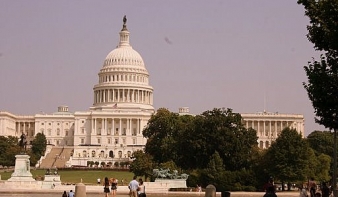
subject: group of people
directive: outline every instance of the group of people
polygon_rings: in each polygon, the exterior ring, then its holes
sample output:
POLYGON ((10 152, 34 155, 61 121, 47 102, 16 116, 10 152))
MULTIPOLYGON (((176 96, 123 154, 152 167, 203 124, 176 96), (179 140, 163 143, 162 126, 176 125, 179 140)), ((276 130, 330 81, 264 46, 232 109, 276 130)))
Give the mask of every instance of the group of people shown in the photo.
POLYGON ((115 197, 116 196, 117 186, 117 179, 113 178, 108 179, 108 177, 105 177, 103 185, 104 185, 104 189, 105 197, 109 197, 109 193, 113 194, 112 195, 112 197, 115 197))
POLYGON ((305 186, 301 186, 300 191, 300 197, 328 197, 330 196, 332 191, 331 190, 327 184, 326 182, 323 182, 320 188, 320 193, 317 189, 317 183, 313 180, 315 179, 311 178, 308 183, 307 185, 307 189, 305 186), (310 194, 309 196, 308 194, 308 190, 310 194))
POLYGON ((74 197, 74 193, 71 189, 68 193, 65 191, 63 192, 62 197, 74 197))
POLYGON ((143 181, 141 178, 137 181, 137 176, 134 176, 132 182, 131 180, 128 186, 129 190, 130 190, 129 195, 131 197, 146 197, 145 188, 143 181))
MULTIPOLYGON (((327 184, 326 182, 323 182, 319 190, 317 187, 317 183, 313 180, 315 179, 311 178, 306 185, 301 185, 299 189, 300 193, 299 197, 329 197, 331 194, 331 190, 327 184)), ((267 183, 264 187, 266 194, 265 192, 264 197, 277 197, 276 192, 276 188, 272 177, 271 176, 267 183)))

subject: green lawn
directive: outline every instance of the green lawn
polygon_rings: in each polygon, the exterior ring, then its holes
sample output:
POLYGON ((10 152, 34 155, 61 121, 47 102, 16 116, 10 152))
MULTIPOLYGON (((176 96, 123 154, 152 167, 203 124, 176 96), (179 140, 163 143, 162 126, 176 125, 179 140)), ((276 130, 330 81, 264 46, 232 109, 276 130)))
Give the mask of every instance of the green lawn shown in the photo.
MULTIPOLYGON (((59 170, 58 172, 60 176, 62 183, 76 183, 74 184, 81 182, 81 178, 84 184, 90 185, 97 184, 97 178, 101 178, 101 184, 104 179, 104 177, 113 178, 115 178, 119 180, 118 184, 121 185, 121 181, 123 178, 125 184, 132 180, 133 174, 133 173, 127 171, 123 171, 103 170, 102 171, 98 170, 59 170)), ((31 170, 34 179, 38 176, 42 176, 43 177, 46 171, 47 170, 31 170)), ((6 180, 10 178, 12 173, 12 171, 10 172, 0 172, 1 178, 2 180, 6 180)))

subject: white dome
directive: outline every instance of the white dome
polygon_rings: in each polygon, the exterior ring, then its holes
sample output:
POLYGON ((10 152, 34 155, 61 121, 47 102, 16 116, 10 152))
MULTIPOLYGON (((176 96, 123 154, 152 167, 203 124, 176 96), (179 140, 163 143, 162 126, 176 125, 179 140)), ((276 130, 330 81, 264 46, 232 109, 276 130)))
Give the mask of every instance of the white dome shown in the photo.
POLYGON ((145 66, 142 58, 138 52, 131 48, 133 47, 129 46, 119 46, 119 47, 110 52, 107 56, 104 62, 104 67, 107 66, 124 65, 139 66, 143 67, 145 66))

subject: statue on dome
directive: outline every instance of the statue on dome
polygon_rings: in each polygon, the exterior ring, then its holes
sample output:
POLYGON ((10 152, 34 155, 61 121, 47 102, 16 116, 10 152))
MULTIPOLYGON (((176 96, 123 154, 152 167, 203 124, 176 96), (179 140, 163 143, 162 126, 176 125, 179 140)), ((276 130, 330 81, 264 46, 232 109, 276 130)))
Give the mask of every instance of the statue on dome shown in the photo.
POLYGON ((123 25, 126 25, 127 20, 126 15, 124 15, 123 20, 123 25))

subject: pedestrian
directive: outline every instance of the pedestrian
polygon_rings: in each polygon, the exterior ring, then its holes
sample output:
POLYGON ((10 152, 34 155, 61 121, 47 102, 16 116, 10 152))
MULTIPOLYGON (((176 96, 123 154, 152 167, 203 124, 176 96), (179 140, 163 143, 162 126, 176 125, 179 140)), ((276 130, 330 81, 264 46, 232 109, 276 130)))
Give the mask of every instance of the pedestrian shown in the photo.
POLYGON ((308 183, 308 187, 310 192, 310 197, 315 197, 316 192, 317 188, 317 185, 315 181, 314 182, 314 178, 311 177, 308 183))
POLYGON ((101 179, 99 178, 97 178, 97 184, 100 185, 101 183, 101 179))
POLYGON ((105 177, 104 182, 104 189, 105 197, 109 197, 110 190, 109 186, 110 186, 108 177, 105 177))
POLYGON ((275 188, 273 179, 274 178, 270 177, 267 184, 265 186, 265 192, 266 192, 263 197, 277 197, 275 188))
POLYGON ((137 192, 139 185, 140 184, 136 181, 137 177, 138 176, 134 176, 132 182, 131 180, 128 186, 129 190, 130 190, 129 195, 131 197, 138 197, 138 193, 137 192))
POLYGON ((112 178, 111 181, 111 189, 112 197, 115 197, 116 196, 117 188, 117 183, 115 178, 112 178))
POLYGON ((143 185, 143 181, 140 177, 139 182, 138 193, 138 197, 146 197, 145 188, 144 183, 143 185))
POLYGON ((302 184, 299 189, 300 189, 300 197, 308 197, 307 191, 303 184, 302 184))
POLYGON ((324 182, 322 188, 321 189, 322 193, 322 197, 329 197, 331 193, 330 188, 328 187, 326 182, 324 182))
POLYGON ((69 193, 68 192, 68 197, 74 197, 74 193, 71 189, 69 193))
POLYGON ((62 197, 67 197, 67 192, 65 190, 62 195, 62 197))

